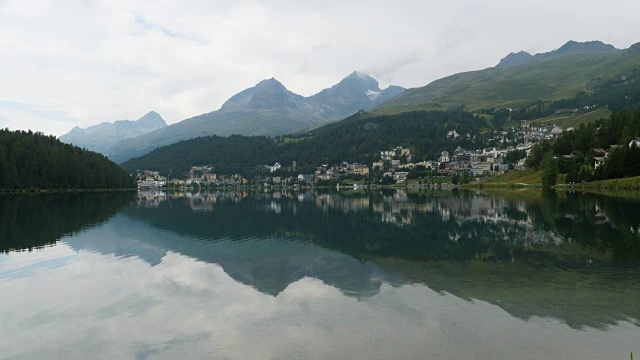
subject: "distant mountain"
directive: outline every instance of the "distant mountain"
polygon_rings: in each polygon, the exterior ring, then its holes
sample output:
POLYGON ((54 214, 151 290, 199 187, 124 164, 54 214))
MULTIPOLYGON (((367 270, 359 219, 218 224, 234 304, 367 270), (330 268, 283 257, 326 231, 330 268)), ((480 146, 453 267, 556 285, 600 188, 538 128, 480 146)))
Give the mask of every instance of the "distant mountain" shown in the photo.
POLYGON ((580 42, 570 41, 558 49, 550 52, 533 55, 523 51, 516 53, 511 53, 501 60, 499 64, 495 67, 504 67, 520 65, 545 60, 556 57, 567 55, 590 54, 615 53, 620 51, 613 46, 599 41, 580 42))
POLYGON ((410 89, 373 109, 373 113, 388 114, 419 110, 477 109, 494 107, 501 108, 526 106, 539 100, 557 100, 573 97, 581 91, 591 93, 597 85, 615 77, 628 73, 640 67, 640 45, 635 45, 626 50, 621 50, 599 41, 581 42, 569 41, 558 49, 550 52, 532 55, 523 51, 509 54, 495 67, 452 75, 435 81, 423 87, 410 89))
POLYGON ((391 86, 384 90, 380 89, 378 81, 365 74, 354 72, 337 84, 310 97, 303 97, 292 92, 274 78, 262 81, 253 87, 242 91, 228 99, 219 110, 197 116, 134 138, 124 140, 114 145, 107 155, 116 162, 122 162, 149 152, 158 147, 201 136, 214 135, 226 136, 234 134, 245 135, 260 135, 273 136, 307 128, 342 119, 363 109, 368 110, 401 93, 405 88, 395 86, 391 86))
POLYGON ((368 75, 358 72, 353 72, 337 84, 312 96, 310 100, 322 106, 322 115, 327 118, 338 118, 350 115, 361 109, 369 110, 375 104, 379 104, 396 96, 403 92, 405 89, 398 86, 391 86, 383 90, 380 89, 377 81, 368 75))
POLYGON ((120 141, 142 135, 167 126, 163 118, 155 111, 151 111, 136 121, 126 120, 122 120, 111 123, 106 122, 84 129, 77 127, 74 128, 68 133, 59 137, 62 142, 68 143, 100 153, 107 154, 111 147, 120 141))

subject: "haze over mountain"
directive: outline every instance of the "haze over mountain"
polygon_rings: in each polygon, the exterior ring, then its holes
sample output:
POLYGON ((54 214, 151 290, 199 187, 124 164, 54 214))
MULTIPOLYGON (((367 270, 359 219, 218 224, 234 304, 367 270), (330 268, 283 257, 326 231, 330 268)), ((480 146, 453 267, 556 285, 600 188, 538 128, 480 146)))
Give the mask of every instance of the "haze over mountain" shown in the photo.
POLYGON ((113 145, 123 140, 142 135, 167 126, 165 121, 156 111, 152 111, 135 121, 127 120, 116 121, 112 123, 106 122, 83 129, 84 128, 75 127, 68 133, 59 137, 61 141, 68 143, 100 153, 107 154, 113 145))
POLYGON ((624 75, 640 67, 640 55, 637 44, 622 50, 598 41, 581 42, 569 41, 555 51, 533 55, 522 51, 508 54, 496 67, 456 74, 437 80, 423 87, 411 89, 377 107, 373 112, 382 113, 396 113, 417 110, 433 110, 462 109, 473 110, 492 107, 501 108, 527 106, 538 100, 559 100, 563 98, 571 98, 581 91, 591 93, 597 85, 616 76, 624 75))
POLYGON ((383 90, 379 86, 378 81, 365 74, 354 72, 337 84, 310 97, 303 97, 292 92, 274 78, 262 81, 256 85, 233 96, 223 104, 219 110, 197 116, 134 138, 124 140, 118 143, 109 151, 108 156, 116 162, 122 162, 133 157, 142 155, 158 147, 171 144, 183 140, 208 135, 218 135, 225 136, 234 134, 247 135, 262 135, 273 136, 311 127, 344 118, 362 109, 368 110, 401 93, 405 89, 397 86, 391 86, 383 90))

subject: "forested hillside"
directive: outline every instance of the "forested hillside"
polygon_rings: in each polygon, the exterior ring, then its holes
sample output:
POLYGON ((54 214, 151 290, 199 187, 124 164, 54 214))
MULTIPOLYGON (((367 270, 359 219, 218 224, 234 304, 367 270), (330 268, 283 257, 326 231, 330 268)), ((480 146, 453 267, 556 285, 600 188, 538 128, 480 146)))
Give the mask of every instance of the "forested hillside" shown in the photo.
POLYGON ((576 183, 635 176, 640 176, 640 146, 630 143, 640 135, 640 109, 633 113, 627 110, 612 113, 611 119, 601 120, 580 127, 574 131, 564 133, 553 141, 543 141, 534 146, 527 160, 527 165, 533 167, 545 167, 542 163, 545 154, 553 153, 557 159, 558 172, 567 174, 566 181, 576 183), (596 166, 595 158, 600 159, 603 163, 596 166), (609 150, 607 156, 601 153, 605 150, 609 150))
POLYGON ((11 131, 3 128, 0 132, 0 189, 71 189, 120 188, 130 188, 135 186, 130 176, 115 164, 102 155, 82 149, 72 145, 64 144, 55 137, 29 131, 11 131))
POLYGON ((435 158, 442 150, 448 149, 452 150, 459 145, 465 148, 475 148, 481 144, 475 140, 462 137, 455 141, 447 141, 447 133, 450 129, 462 134, 478 134, 481 128, 489 126, 485 120, 466 112, 410 112, 395 115, 371 117, 365 114, 355 115, 343 121, 324 126, 313 131, 293 137, 284 136, 275 138, 238 136, 222 137, 215 136, 192 139, 157 149, 146 155, 132 159, 121 165, 128 171, 142 169, 157 170, 164 174, 171 174, 175 177, 182 176, 191 166, 202 165, 213 165, 218 173, 234 173, 249 174, 257 165, 280 163, 288 167, 295 160, 301 172, 324 163, 332 164, 344 161, 370 163, 379 157, 379 151, 391 149, 396 146, 408 147, 418 156, 418 160, 435 158))

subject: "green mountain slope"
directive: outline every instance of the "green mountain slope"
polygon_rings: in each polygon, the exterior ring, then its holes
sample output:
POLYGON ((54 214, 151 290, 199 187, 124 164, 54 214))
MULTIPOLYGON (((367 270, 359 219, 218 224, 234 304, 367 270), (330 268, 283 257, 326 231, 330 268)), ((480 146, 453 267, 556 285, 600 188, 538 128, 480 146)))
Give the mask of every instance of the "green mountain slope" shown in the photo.
POLYGON ((558 100, 564 98, 571 98, 582 91, 589 93, 600 83, 614 77, 640 68, 640 53, 635 45, 626 50, 618 50, 609 45, 598 42, 579 43, 569 42, 559 49, 548 53, 533 56, 522 52, 509 55, 496 67, 452 75, 433 82, 424 87, 410 89, 375 108, 373 112, 387 114, 418 110, 447 109, 453 108, 471 110, 494 107, 501 108, 514 108, 527 105, 536 100, 558 100))

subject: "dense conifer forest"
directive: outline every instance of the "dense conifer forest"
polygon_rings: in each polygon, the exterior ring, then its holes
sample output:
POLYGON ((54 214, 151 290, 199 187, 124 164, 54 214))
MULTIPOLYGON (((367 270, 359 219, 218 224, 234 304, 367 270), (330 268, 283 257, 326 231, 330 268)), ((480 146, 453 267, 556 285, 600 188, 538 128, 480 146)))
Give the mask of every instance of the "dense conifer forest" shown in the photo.
POLYGON ((454 130, 461 134, 478 134, 481 129, 489 126, 483 118, 474 118, 473 114, 465 112, 419 111, 398 114, 372 117, 366 114, 355 115, 342 121, 328 125, 306 133, 293 136, 289 135, 273 138, 258 136, 249 137, 236 135, 228 137, 211 136, 193 139, 157 149, 144 156, 132 159, 122 164, 123 168, 130 172, 143 169, 155 170, 178 177, 187 172, 190 166, 203 165, 213 165, 218 173, 227 174, 234 173, 249 174, 257 165, 280 163, 289 167, 295 160, 300 171, 308 170, 323 163, 334 164, 344 161, 365 163, 369 164, 379 158, 379 151, 392 149, 396 146, 411 147, 412 153, 417 154, 417 161, 436 158, 443 149, 452 151, 455 147, 472 148, 485 145, 477 139, 468 139, 464 136, 454 141, 447 141, 447 131, 454 130))
POLYGON ((62 143, 55 137, 29 131, 11 131, 3 128, 0 132, 0 189, 28 190, 33 189, 83 189, 130 188, 135 187, 133 180, 127 173, 103 155, 88 151, 75 146, 62 143))

